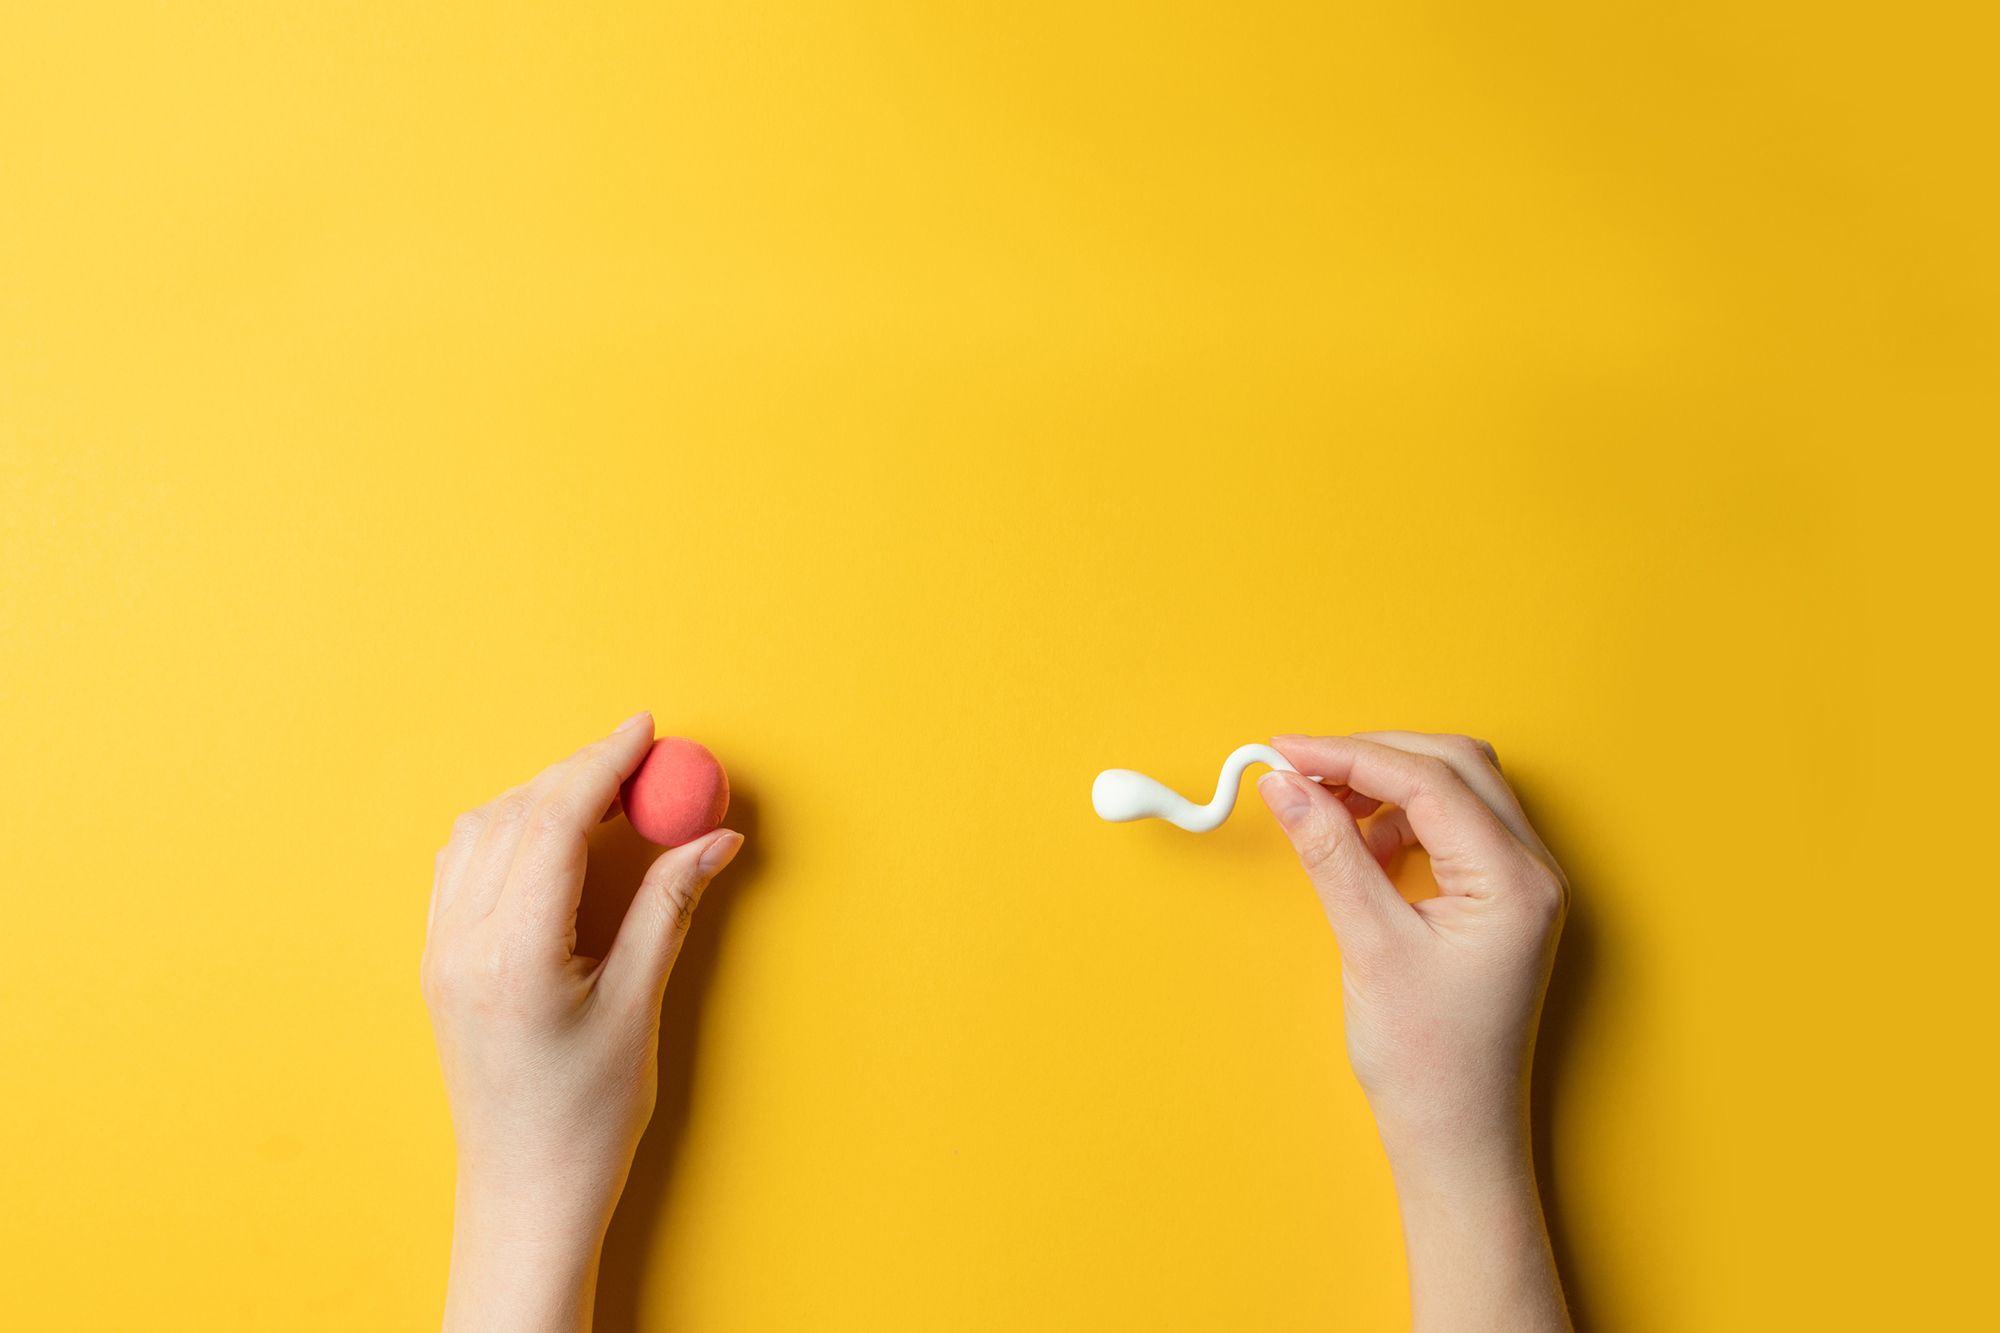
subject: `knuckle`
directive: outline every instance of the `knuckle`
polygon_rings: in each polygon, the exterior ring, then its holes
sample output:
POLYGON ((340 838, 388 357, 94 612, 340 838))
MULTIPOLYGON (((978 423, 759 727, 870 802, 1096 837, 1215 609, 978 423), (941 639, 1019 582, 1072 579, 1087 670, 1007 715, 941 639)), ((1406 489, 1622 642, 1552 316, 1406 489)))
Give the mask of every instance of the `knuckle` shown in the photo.
POLYGON ((531 798, 525 790, 516 789, 507 793, 497 800, 493 808, 492 818, 495 823, 504 826, 518 825, 526 819, 532 807, 531 798))
POLYGON ((1451 778, 1452 770, 1446 760, 1434 755, 1425 754, 1413 757, 1412 764, 1415 785, 1419 791, 1435 792, 1451 778))
POLYGON ((490 941, 426 952, 421 971, 422 989, 432 1008, 484 1010, 497 1006, 522 988, 522 961, 517 952, 490 941))
POLYGON ((502 940, 495 940, 469 951, 467 960, 469 980, 482 989, 504 988, 519 973, 519 952, 502 940))
POLYGON ((690 930, 698 899, 698 893, 692 886, 669 895, 668 907, 671 914, 671 927, 675 935, 683 935, 690 930))
POLYGON ((701 881, 694 875, 663 877, 658 883, 655 891, 658 913, 671 936, 683 935, 689 928, 703 888, 701 881))
POLYGON ((1497 763, 1497 754, 1492 745, 1485 740, 1467 735, 1453 735, 1443 738, 1451 750, 1461 757, 1480 762, 1497 763))
POLYGON ((420 985, 425 999, 433 1009, 451 1003, 464 989, 462 969, 457 965, 454 954, 448 951, 426 950, 420 969, 420 985))
POLYGON ((459 814, 453 821, 450 833, 450 842, 462 842, 476 839, 486 824, 486 816, 483 810, 474 810, 459 814))
POLYGON ((701 892, 701 883, 697 879, 690 877, 669 881, 661 886, 661 905, 671 930, 676 935, 684 934, 690 927, 701 892))
POLYGON ((1529 875, 1524 888, 1523 898, 1542 918, 1558 921, 1567 911, 1569 896, 1568 885, 1560 871, 1538 862, 1535 871, 1529 875))
POLYGON ((1341 838, 1335 830, 1321 829, 1312 833, 1298 848, 1299 860, 1309 876, 1320 878, 1330 874, 1337 865, 1341 848, 1341 838))
POLYGON ((538 838, 554 838, 566 836, 576 821, 572 806, 566 801, 553 799, 538 806, 533 813, 531 831, 538 838))

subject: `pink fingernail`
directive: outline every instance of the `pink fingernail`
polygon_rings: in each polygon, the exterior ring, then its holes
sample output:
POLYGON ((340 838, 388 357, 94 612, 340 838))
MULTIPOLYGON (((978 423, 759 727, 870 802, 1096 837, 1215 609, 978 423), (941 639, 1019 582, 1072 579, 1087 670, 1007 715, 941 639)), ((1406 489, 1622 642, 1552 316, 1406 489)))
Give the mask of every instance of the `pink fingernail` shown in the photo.
POLYGON ((618 725, 613 734, 624 733, 651 719, 650 710, 643 710, 618 725))
POLYGON ((713 875, 730 863, 744 842, 742 835, 733 831, 725 831, 724 835, 714 839, 702 853, 698 862, 698 871, 705 876, 713 875))
POLYGON ((1264 775, 1258 782, 1258 792, 1281 824, 1290 827, 1310 809, 1310 798, 1291 774, 1272 772, 1264 775))

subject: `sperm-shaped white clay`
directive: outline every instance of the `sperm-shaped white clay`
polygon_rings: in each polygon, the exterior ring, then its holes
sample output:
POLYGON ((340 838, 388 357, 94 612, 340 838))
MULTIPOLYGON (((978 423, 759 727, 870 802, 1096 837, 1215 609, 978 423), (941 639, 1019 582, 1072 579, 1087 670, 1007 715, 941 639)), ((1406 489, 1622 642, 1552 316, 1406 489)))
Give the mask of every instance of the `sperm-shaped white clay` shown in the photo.
POLYGON ((1280 753, 1268 745, 1252 743, 1237 748, 1224 761, 1213 798, 1205 805, 1196 805, 1158 781, 1131 770, 1115 769, 1099 772, 1092 786, 1093 810, 1105 821, 1123 822, 1146 818, 1161 818, 1188 832, 1209 832, 1220 826, 1232 812, 1241 778, 1248 766, 1260 763, 1279 771, 1297 771, 1280 753))

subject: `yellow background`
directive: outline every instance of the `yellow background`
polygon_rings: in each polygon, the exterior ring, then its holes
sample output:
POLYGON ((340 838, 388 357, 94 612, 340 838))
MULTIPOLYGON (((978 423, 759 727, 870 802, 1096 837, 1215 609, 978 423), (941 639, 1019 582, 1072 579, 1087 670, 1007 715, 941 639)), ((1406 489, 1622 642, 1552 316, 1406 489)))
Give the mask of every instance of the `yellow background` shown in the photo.
POLYGON ((1493 739, 1577 886, 1541 1067, 1544 1170, 1567 1282, 1588 1326, 1632 1330, 1967 1327, 1988 1304, 1993 1217, 1989 621, 1994 338, 1990 38, 1963 7, 1178 4, 27 4, 0 13, 0 1323, 19 1329, 423 1327, 441 1304, 451 1180, 449 1130, 415 978, 432 851, 452 816, 645 706, 730 764, 752 850, 704 908, 669 997, 667 1091, 609 1245, 601 1323, 608 1329, 1389 1329, 1408 1317, 1388 1176, 1341 1049, 1334 944, 1260 810, 1205 838, 1091 818, 1091 774, 1128 765, 1197 791, 1230 746, 1280 730, 1464 729, 1493 739))

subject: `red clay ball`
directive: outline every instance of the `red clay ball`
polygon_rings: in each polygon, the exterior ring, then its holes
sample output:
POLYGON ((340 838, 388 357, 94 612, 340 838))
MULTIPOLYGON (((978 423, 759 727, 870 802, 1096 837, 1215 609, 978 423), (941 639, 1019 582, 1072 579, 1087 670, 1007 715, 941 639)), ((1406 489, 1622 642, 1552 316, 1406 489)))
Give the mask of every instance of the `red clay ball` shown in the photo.
POLYGON ((729 806, 729 785, 726 773, 714 755, 698 742, 678 737, 657 738, 637 769, 621 787, 621 800, 629 822, 641 836, 654 843, 672 848, 692 841, 719 827, 729 806))

